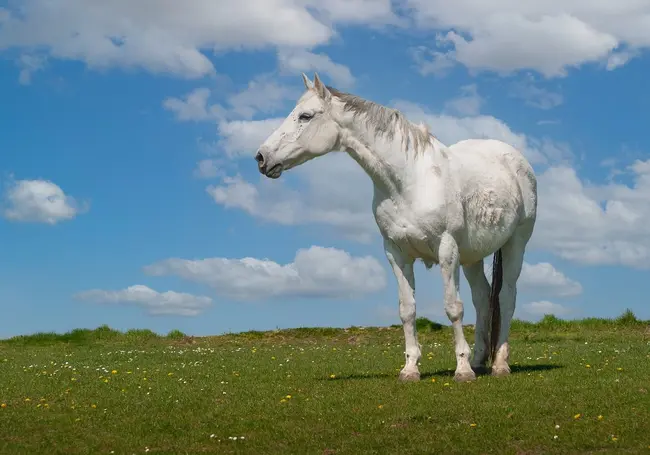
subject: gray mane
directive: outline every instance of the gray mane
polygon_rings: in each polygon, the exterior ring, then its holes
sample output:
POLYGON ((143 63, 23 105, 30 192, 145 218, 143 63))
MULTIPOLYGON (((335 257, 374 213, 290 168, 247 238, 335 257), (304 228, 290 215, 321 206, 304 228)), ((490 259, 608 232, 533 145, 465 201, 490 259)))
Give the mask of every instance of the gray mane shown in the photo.
POLYGON ((411 144, 416 152, 422 152, 431 142, 432 136, 427 126, 423 124, 417 125, 409 121, 399 110, 387 107, 351 94, 343 92, 329 86, 327 87, 332 95, 344 103, 344 110, 352 113, 355 118, 363 118, 370 126, 376 130, 378 134, 383 134, 387 136, 389 140, 392 140, 396 132, 400 131, 404 133, 405 146, 408 148, 411 144))

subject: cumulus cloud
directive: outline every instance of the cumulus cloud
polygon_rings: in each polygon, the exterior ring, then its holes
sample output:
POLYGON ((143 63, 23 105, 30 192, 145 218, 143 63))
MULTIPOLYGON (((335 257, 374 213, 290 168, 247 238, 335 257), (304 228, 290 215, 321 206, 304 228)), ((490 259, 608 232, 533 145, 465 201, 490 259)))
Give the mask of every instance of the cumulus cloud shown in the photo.
POLYGON ((45 65, 46 59, 42 56, 30 54, 24 54, 16 61, 17 65, 20 69, 19 78, 19 83, 22 85, 27 85, 31 84, 32 75, 37 72, 43 69, 45 65))
POLYGON ((193 90, 181 98, 171 97, 166 98, 163 102, 163 107, 168 110, 174 113, 178 121, 204 121, 217 120, 225 115, 222 107, 218 105, 209 105, 208 102, 211 92, 208 88, 202 87, 193 90))
POLYGON ((297 2, 292 0, 241 0, 236 2, 204 0, 190 0, 183 2, 148 0, 133 2, 125 0, 107 2, 97 1, 59 0, 54 4, 47 0, 25 0, 12 7, 0 8, 0 49, 45 49, 51 58, 82 61, 91 68, 132 67, 189 78, 196 78, 215 73, 215 68, 206 54, 210 51, 275 48, 308 49, 325 44, 335 35, 334 24, 358 24, 379 25, 399 22, 391 9, 391 0, 309 0, 297 2))
POLYGON ((472 84, 461 87, 461 96, 460 96, 445 103, 445 108, 455 114, 473 116, 478 115, 484 100, 479 94, 476 84, 472 84))
MULTIPOLYGON (((578 282, 568 277, 548 262, 541 262, 534 265, 524 261, 517 288, 529 295, 549 297, 573 297, 581 294, 583 290, 582 285, 578 282)), ((491 261, 485 261, 485 272, 488 280, 491 280, 492 272, 492 265, 491 261)))
POLYGON ((209 179, 214 178, 220 175, 219 160, 213 159, 203 159, 198 162, 195 170, 194 171, 194 177, 201 179, 209 179))
POLYGON ((524 262, 519 281, 519 285, 522 290, 540 295, 563 297, 567 297, 576 296, 582 293, 583 289, 580 283, 569 278, 561 272, 554 268, 552 264, 545 262, 535 264, 531 264, 524 262))
POLYGON ((551 167, 538 176, 539 205, 537 226, 531 242, 532 247, 549 250, 570 261, 587 265, 621 265, 638 268, 650 268, 650 238, 647 234, 647 227, 650 223, 650 160, 644 161, 638 160, 624 170, 625 174, 633 182, 629 185, 613 182, 600 185, 583 182, 576 173, 575 169, 565 166, 551 167))
POLYGON ((167 315, 196 316, 203 312, 212 305, 212 299, 208 297, 170 291, 160 293, 144 285, 134 285, 122 290, 117 291, 93 289, 77 293, 74 297, 79 300, 102 304, 115 304, 136 305, 146 309, 150 315, 167 315))
POLYGON ((299 72, 310 72, 314 71, 326 74, 331 78, 334 83, 343 88, 351 87, 356 80, 347 66, 333 62, 326 54, 322 53, 318 54, 304 50, 281 50, 278 55, 279 64, 281 69, 292 74, 296 74, 299 72))
POLYGON ((625 63, 635 55, 634 51, 650 47, 650 32, 646 24, 650 18, 650 3, 633 0, 623 0, 614 4, 608 2, 596 3, 585 0, 553 0, 541 2, 520 2, 513 0, 500 0, 489 2, 478 2, 471 0, 448 2, 444 0, 406 0, 420 27, 436 29, 440 32, 432 49, 419 48, 414 53, 423 71, 434 72, 444 71, 457 62, 473 70, 488 70, 505 73, 523 69, 532 69, 548 77, 561 77, 566 75, 568 70, 592 62, 598 62, 609 69, 613 69, 625 63))
POLYGON ((434 135, 445 144, 450 145, 461 140, 473 138, 482 138, 499 139, 521 150, 533 164, 548 163, 551 158, 557 158, 557 153, 561 146, 557 145, 550 141, 536 140, 529 137, 522 133, 516 133, 503 121, 490 115, 463 115, 459 116, 443 113, 435 113, 417 104, 402 100, 397 100, 392 103, 394 107, 403 111, 410 120, 416 122, 420 121, 426 123, 434 135))
POLYGON ((272 181, 263 177, 259 178, 257 183, 249 182, 238 175, 224 178, 220 183, 208 187, 207 191, 216 203, 230 209, 240 209, 259 219, 283 225, 296 225, 319 224, 334 228, 348 238, 366 243, 379 234, 371 209, 372 195, 372 183, 361 168, 348 155, 341 153, 334 153, 311 162, 307 163, 292 171, 299 182, 300 190, 289 185, 284 181, 272 181))
POLYGON ((375 292, 384 288, 386 284, 385 270, 376 259, 370 256, 354 257, 343 250, 313 246, 307 249, 298 250, 293 262, 282 265, 268 259, 260 259, 248 257, 238 259, 222 258, 210 258, 199 260, 192 260, 173 258, 164 260, 145 267, 145 272, 154 276, 173 275, 213 287, 218 294, 237 300, 248 300, 285 297, 348 298, 375 292))
POLYGON ((73 197, 66 195, 60 187, 51 181, 37 179, 35 180, 20 180, 11 182, 6 190, 4 214, 5 218, 13 221, 46 223, 53 225, 59 222, 72 219, 88 207, 79 205, 73 197))
POLYGON ((272 49, 296 54, 287 63, 294 68, 317 65, 341 83, 351 78, 345 68, 311 51, 316 47, 330 43, 336 35, 336 26, 353 25, 377 29, 387 25, 403 27, 416 23, 419 27, 436 30, 438 35, 432 48, 418 46, 413 53, 423 73, 443 71, 456 64, 462 64, 473 70, 513 71, 521 69, 532 69, 550 77, 566 75, 569 69, 595 61, 610 70, 621 66, 650 46, 650 34, 647 24, 650 13, 650 4, 636 0, 622 0, 613 5, 607 2, 594 3, 587 0, 552 0, 544 2, 521 2, 506 0, 478 3, 473 0, 406 0, 399 2, 387 0, 243 0, 235 2, 202 0, 189 0, 183 3, 142 0, 136 3, 122 0, 108 2, 68 0, 57 0, 55 7, 47 0, 25 0, 0 9, 0 50, 13 49, 24 51, 43 48, 46 58, 83 61, 89 68, 129 67, 190 78, 214 75, 217 71, 209 58, 210 53, 228 50, 247 50, 272 49))
POLYGON ((562 104, 564 100, 561 94, 535 85, 531 78, 527 78, 526 80, 517 82, 511 87, 510 96, 521 99, 528 105, 539 109, 546 110, 556 107, 562 104))
POLYGON ((229 158, 246 157, 253 157, 258 148, 276 128, 280 126, 284 119, 279 117, 253 121, 239 120, 227 121, 219 123, 218 128, 218 133, 220 138, 217 144, 229 158))

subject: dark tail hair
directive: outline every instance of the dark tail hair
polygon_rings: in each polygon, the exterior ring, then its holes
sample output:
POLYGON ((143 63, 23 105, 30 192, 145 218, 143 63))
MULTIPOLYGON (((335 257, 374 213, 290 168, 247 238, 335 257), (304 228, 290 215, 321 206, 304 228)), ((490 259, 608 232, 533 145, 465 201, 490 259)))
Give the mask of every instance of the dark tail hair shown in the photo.
POLYGON ((491 289, 489 299, 489 305, 491 317, 490 342, 490 350, 489 357, 491 362, 493 362, 496 355, 497 345, 500 333, 500 322, 501 322, 499 293, 501 291, 503 279, 502 254, 501 248, 495 252, 493 257, 492 278, 491 289))

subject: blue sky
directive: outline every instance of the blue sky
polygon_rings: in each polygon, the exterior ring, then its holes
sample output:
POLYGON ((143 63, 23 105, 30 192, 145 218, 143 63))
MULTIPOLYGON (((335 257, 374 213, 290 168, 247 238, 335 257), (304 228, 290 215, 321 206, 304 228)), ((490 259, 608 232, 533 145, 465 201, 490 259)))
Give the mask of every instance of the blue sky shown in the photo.
MULTIPOLYGON (((0 337, 39 331, 62 331, 105 324, 121 329, 146 327, 163 333, 174 328, 199 335, 254 329, 323 325, 343 326, 399 323, 396 289, 370 209, 371 182, 350 158, 339 153, 308 163, 274 182, 259 176, 253 157, 256 148, 290 110, 303 90, 300 72, 317 72, 328 84, 402 110, 411 120, 423 120, 447 144, 469 137, 496 137, 521 148, 533 162, 539 181, 539 218, 522 273, 516 318, 535 319, 548 312, 563 317, 616 316, 628 307, 647 320, 648 268, 650 264, 650 170, 647 114, 650 96, 640 83, 650 69, 650 34, 640 18, 650 18, 650 9, 622 0, 616 20, 602 21, 611 13, 585 1, 549 2, 519 6, 504 0, 465 14, 469 0, 448 5, 440 2, 371 0, 305 2, 248 0, 236 3, 193 0, 177 12, 177 6, 115 2, 98 13, 95 4, 58 0, 54 10, 43 0, 0 2, 0 140, 0 310, 4 314, 0 337)), ((446 323, 438 268, 428 271, 418 264, 416 277, 418 313, 446 323)), ((464 277, 461 292, 468 324, 474 321, 474 311, 464 277)))

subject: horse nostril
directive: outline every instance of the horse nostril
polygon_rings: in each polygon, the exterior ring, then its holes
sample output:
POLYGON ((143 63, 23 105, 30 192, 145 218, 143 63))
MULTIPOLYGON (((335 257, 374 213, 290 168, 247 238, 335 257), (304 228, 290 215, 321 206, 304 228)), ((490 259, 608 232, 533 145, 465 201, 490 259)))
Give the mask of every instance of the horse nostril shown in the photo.
POLYGON ((258 152, 255 157, 255 159, 258 163, 259 165, 263 165, 264 162, 264 158, 260 151, 258 152))

